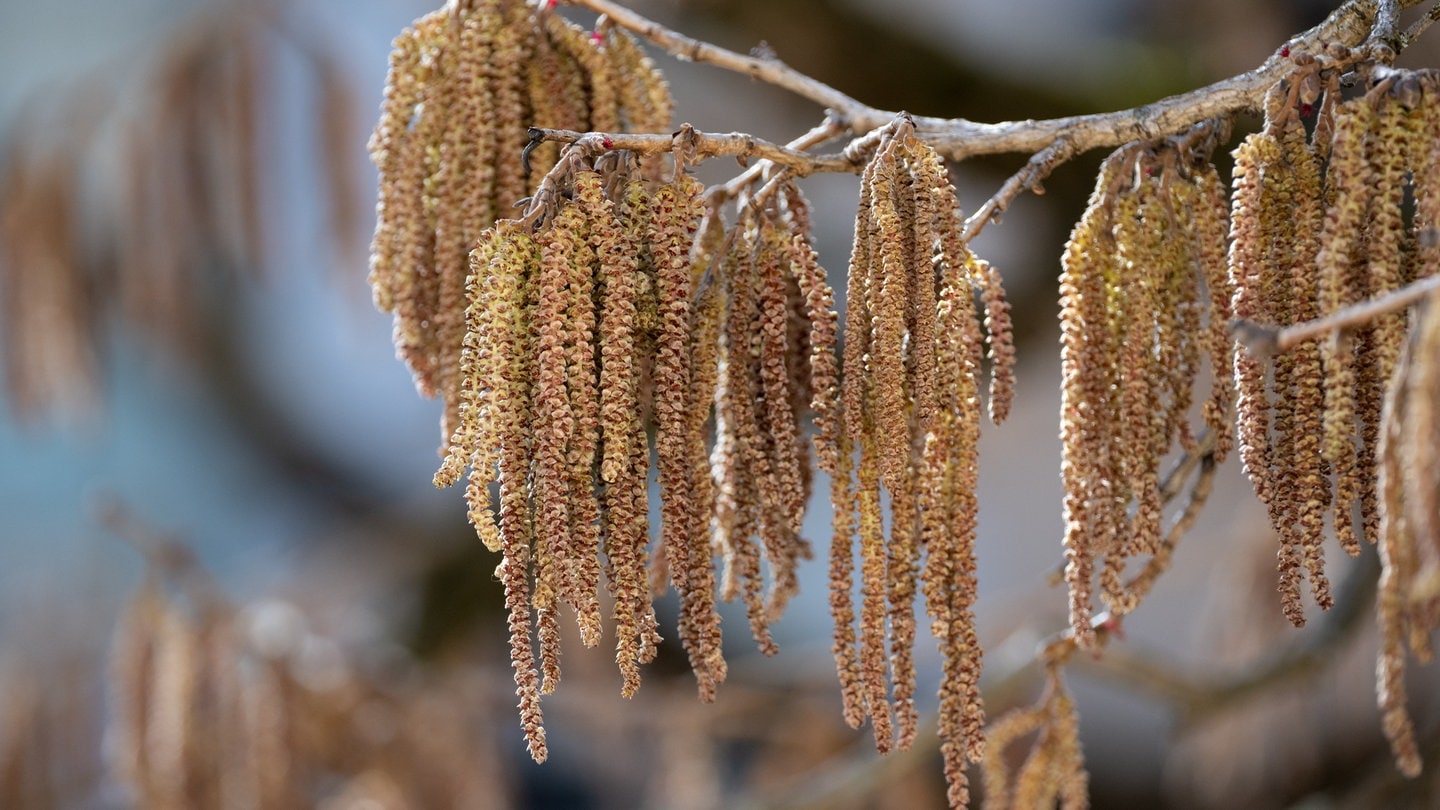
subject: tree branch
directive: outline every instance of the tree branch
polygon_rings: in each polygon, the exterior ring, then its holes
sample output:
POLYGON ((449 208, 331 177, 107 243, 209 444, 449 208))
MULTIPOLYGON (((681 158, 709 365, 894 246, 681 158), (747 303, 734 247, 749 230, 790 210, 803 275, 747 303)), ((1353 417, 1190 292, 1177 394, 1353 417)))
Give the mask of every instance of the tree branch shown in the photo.
POLYGON ((1363 556, 1347 575, 1336 598, 1336 605, 1316 629, 1277 649, 1240 671, 1220 676, 1199 676, 1164 663, 1156 656, 1121 648, 1110 648, 1103 657, 1076 659, 1086 672, 1134 687, 1174 704, 1186 721, 1193 721, 1235 706, 1257 695, 1295 681, 1311 677, 1335 660, 1334 650, 1352 635, 1371 605, 1379 573, 1378 555, 1372 551, 1363 556))
POLYGON ((790 146, 777 144, 745 133, 708 133, 697 131, 687 124, 671 135, 582 132, 534 127, 529 129, 531 143, 552 142, 578 145, 592 156, 611 150, 627 150, 642 154, 683 153, 687 160, 717 157, 734 157, 743 163, 753 158, 761 158, 790 169, 801 177, 817 172, 855 172, 864 167, 844 154, 826 155, 813 155, 790 146))
MULTIPOLYGON (((1136 140, 1149 140, 1182 131, 1200 121, 1261 107, 1266 91, 1294 68, 1290 60, 1277 52, 1252 71, 1188 92, 1129 110, 1045 120, 1031 120, 984 124, 960 118, 914 117, 917 134, 953 161, 973 156, 1010 153, 1039 153, 1065 138, 1072 157, 1096 148, 1115 147, 1136 140)), ((744 55, 681 35, 609 0, 566 0, 569 4, 603 14, 615 24, 659 46, 678 59, 714 65, 790 91, 831 110, 851 132, 858 135, 888 124, 898 113, 871 107, 786 65, 778 57, 744 55)), ((1395 9, 1416 5, 1422 0, 1349 0, 1320 24, 1289 41, 1288 52, 1320 52, 1326 44, 1336 43, 1354 48, 1371 38, 1382 2, 1395 9)))
POLYGON ((1405 48, 1440 18, 1440 2, 1437 2, 1429 8, 1425 14, 1414 23, 1404 33, 1398 43, 1401 49, 1405 48))
POLYGON ((1232 323, 1231 329, 1236 338, 1253 356, 1266 357, 1287 351, 1299 344, 1337 331, 1363 325, 1380 316, 1406 308, 1427 295, 1440 291, 1440 275, 1421 279, 1386 294, 1349 306, 1330 315, 1281 328, 1241 319, 1232 323))

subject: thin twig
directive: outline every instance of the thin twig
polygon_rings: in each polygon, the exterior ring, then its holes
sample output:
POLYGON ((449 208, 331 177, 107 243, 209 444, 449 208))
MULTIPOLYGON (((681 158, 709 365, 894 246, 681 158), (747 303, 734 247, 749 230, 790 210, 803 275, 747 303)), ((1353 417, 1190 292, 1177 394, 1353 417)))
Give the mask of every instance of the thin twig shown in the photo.
POLYGON ((1440 18, 1440 2, 1435 2, 1422 17, 1417 20, 1402 34, 1398 44, 1403 49, 1420 36, 1433 24, 1440 18))
POLYGON ((816 172, 856 172, 861 168, 843 155, 812 155, 799 149, 774 143, 745 133, 707 133, 696 131, 686 125, 673 134, 585 133, 567 130, 534 127, 529 130, 532 143, 547 142, 578 144, 595 153, 608 150, 628 150, 641 154, 659 154, 672 152, 679 148, 691 150, 696 158, 733 157, 743 161, 758 157, 786 167, 801 177, 816 172))
POLYGON ((1039 152, 1033 155, 1025 165, 1005 182, 997 192, 993 195, 963 223, 961 239, 966 244, 976 237, 987 224, 998 221, 1000 216, 1022 192, 1029 190, 1038 195, 1043 193, 1042 183, 1054 169, 1076 155, 1075 148, 1069 138, 1061 137, 1039 152))
MULTIPOLYGON (((707 192, 708 202, 713 205, 718 205, 739 195, 742 190, 761 176, 767 170, 776 164, 766 158, 724 184, 713 187, 707 192)), ((804 151, 834 139, 846 131, 832 115, 827 115, 824 121, 807 132, 784 145, 791 150, 804 151)))
POLYGON ((1241 670, 1228 675, 1197 676, 1190 670, 1181 670, 1163 662, 1160 656, 1125 648, 1111 648, 1103 657, 1078 659, 1086 672, 1128 685, 1172 703, 1187 723, 1235 706, 1269 690, 1313 676, 1335 660, 1335 649, 1351 637, 1372 602, 1379 571, 1378 556, 1372 551, 1363 556, 1347 575, 1336 598, 1336 607, 1327 613, 1322 624, 1241 670))
POLYGON ((1376 318, 1406 308, 1427 295, 1440 290, 1440 276, 1431 276, 1414 282, 1386 294, 1349 306, 1330 315, 1281 328, 1260 324, 1242 319, 1232 323, 1231 330, 1247 351, 1258 357, 1266 357, 1287 351, 1306 341, 1321 337, 1335 331, 1363 325, 1376 318))
POLYGON ((760 56, 742 54, 683 35, 609 0, 564 0, 570 5, 588 9, 604 16, 611 22, 657 45, 678 60, 707 64, 729 70, 792 92, 842 116, 851 130, 863 132, 885 124, 895 114, 865 105, 842 92, 788 66, 772 53, 760 56))

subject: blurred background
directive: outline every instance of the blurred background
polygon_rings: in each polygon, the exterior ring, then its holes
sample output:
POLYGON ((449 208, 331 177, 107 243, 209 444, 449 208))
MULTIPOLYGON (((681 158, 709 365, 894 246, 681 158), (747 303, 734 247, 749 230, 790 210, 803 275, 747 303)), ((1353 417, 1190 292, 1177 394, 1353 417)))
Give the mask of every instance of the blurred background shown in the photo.
MULTIPOLYGON (((656 808, 940 806, 945 792, 932 732, 906 754, 876 757, 868 729, 852 731, 841 721, 825 596, 828 503, 813 501, 805 530, 819 553, 802 571, 802 593, 776 628, 780 656, 756 655, 741 610, 725 613, 731 675, 715 705, 699 704, 682 653, 667 647, 628 703, 608 652, 567 639, 564 684, 545 703, 551 762, 529 763, 515 714, 495 556, 484 551, 465 522, 461 493, 432 488, 439 405, 417 396, 364 283, 375 179, 363 148, 379 103, 390 39, 431 4, 409 0, 126 0, 6 0, 0 7, 0 784, 0 807, 656 808)), ((1329 555, 1342 605, 1298 632, 1282 619, 1274 586, 1274 540, 1234 461, 1221 468, 1210 506, 1180 546, 1173 567, 1102 659, 1072 665, 1094 807, 1423 807, 1440 801, 1433 775, 1405 784, 1391 766, 1374 706, 1373 559, 1329 555)), ((1128 108, 1251 68, 1335 5, 1323 2, 1060 0, 649 0, 634 7, 690 35, 744 52, 764 42, 788 63, 875 106, 988 122, 1128 108)), ((1048 582, 1061 563, 1056 300, 1058 257, 1103 155, 1089 154, 1055 172, 1043 197, 1024 197, 974 245, 1004 273, 1019 335, 1020 388, 1009 423, 982 436, 979 617, 990 715, 1036 697, 1035 646, 1065 625, 1065 593, 1048 582)), ((677 121, 786 141, 820 121, 820 111, 771 87, 660 57, 678 99, 677 121)), ((858 180, 851 176, 808 179, 822 261, 842 290, 858 180)), ((1027 156, 968 162, 955 173, 963 206, 976 208, 1027 156)), ((1440 751, 1435 672, 1414 667, 1411 702, 1429 753, 1440 751)), ((922 642, 917 652, 923 694, 934 695, 940 658, 922 642)), ((1404 56, 1411 65, 1440 65, 1431 41, 1404 56)))

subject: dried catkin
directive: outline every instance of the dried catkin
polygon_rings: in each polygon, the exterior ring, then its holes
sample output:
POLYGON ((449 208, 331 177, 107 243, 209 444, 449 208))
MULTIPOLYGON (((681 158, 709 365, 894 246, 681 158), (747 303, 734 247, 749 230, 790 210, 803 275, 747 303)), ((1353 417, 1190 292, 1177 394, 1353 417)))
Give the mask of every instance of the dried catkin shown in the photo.
POLYGON ((1061 290, 1062 437, 1062 479, 1065 489, 1066 553, 1072 629, 1082 646, 1094 644, 1092 596, 1097 576, 1105 604, 1116 615, 1130 612, 1171 559, 1175 534, 1166 530, 1160 460, 1176 446, 1198 453, 1189 420, 1203 352, 1217 378, 1202 412, 1209 425, 1228 418, 1232 398, 1229 368, 1229 288, 1223 261, 1225 219, 1223 193, 1206 156, 1180 141, 1125 146, 1105 161, 1086 210, 1073 232, 1062 260, 1061 290), (1148 555, 1143 574, 1126 575, 1131 560, 1148 555))
MULTIPOLYGON (((1331 503, 1329 482, 1322 460, 1324 398, 1322 362, 1317 344, 1308 341, 1290 353, 1291 388, 1278 394, 1290 400, 1292 429, 1287 440, 1297 502, 1290 528, 1301 549, 1301 555, 1316 603, 1324 610, 1334 606, 1324 565, 1324 520, 1331 503)), ((1294 235, 1287 266, 1291 289, 1288 317, 1292 323, 1316 318, 1318 289, 1313 258, 1318 250, 1323 211, 1320 165, 1306 141, 1304 126, 1292 119, 1285 127, 1280 139, 1288 170, 1294 174, 1292 209, 1294 235)))
POLYGON ((663 131, 672 105, 664 82, 624 31, 609 30, 604 37, 593 36, 557 15, 518 0, 487 0, 450 6, 420 19, 396 39, 381 117, 370 143, 371 155, 381 173, 370 278, 377 308, 394 313, 396 353, 411 367, 421 394, 443 398, 442 434, 448 444, 462 420, 461 362, 464 352, 467 255, 482 232, 538 187, 541 176, 558 162, 558 146, 544 143, 520 161, 528 126, 618 131, 628 124, 663 131), (621 80, 609 51, 631 53, 630 93, 620 93, 621 80), (627 114, 627 99, 640 107, 627 114))
POLYGON ((985 761, 983 771, 988 806, 1002 809, 1060 806, 1069 810, 1088 807, 1088 785, 1079 738, 1078 717, 1073 700, 1066 690, 1056 664, 1050 664, 1045 691, 1035 706, 1017 708, 996 720, 988 732, 992 749, 985 761), (1006 747, 1038 730, 1039 733, 1019 767, 1012 771, 1005 757, 1006 747))
MULTIPOLYGON (((955 195, 937 155, 914 135, 913 125, 902 117, 887 130, 862 175, 850 272, 843 369, 832 497, 837 517, 830 558, 831 608, 837 627, 833 650, 840 676, 846 720, 854 726, 869 717, 879 750, 909 746, 915 733, 913 646, 916 626, 911 601, 921 591, 944 660, 939 723, 950 802, 958 806, 968 801, 967 764, 979 761, 983 747, 983 715, 977 690, 981 661, 973 627, 976 446, 981 405, 978 384, 984 347, 974 300, 999 278, 963 246, 955 195), (851 531, 859 535, 859 611, 852 602, 855 573, 851 531), (881 507, 887 493, 890 506, 888 529, 881 507), (854 489, 847 480, 851 462, 855 464, 854 489)), ((989 296, 996 314, 1003 299, 996 288, 989 296)), ((998 318, 992 335, 998 342, 1006 329, 998 318)))
POLYGON ((1060 278, 1062 393, 1060 434, 1062 442, 1061 478, 1066 492, 1063 502, 1065 527, 1066 580, 1070 592, 1070 623, 1083 647, 1093 643, 1091 595, 1096 558, 1113 546, 1119 530, 1114 521, 1112 483, 1120 480, 1113 465, 1107 426, 1113 424, 1111 398, 1114 354, 1107 310, 1107 281, 1114 278, 1113 198, 1119 186, 1128 181, 1124 153, 1118 153, 1105 160, 1085 212, 1072 233, 1062 258, 1062 273, 1060 278))

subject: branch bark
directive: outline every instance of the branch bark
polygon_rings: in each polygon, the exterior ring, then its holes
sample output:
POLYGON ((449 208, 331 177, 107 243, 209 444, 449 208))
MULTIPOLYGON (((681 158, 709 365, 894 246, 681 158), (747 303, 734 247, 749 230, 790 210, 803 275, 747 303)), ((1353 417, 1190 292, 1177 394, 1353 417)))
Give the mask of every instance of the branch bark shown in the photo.
MULTIPOLYGON (((1185 93, 1129 110, 1043 120, 1030 120, 985 124, 958 118, 914 117, 918 134, 949 159, 959 160, 978 155, 1042 152, 1063 138, 1074 156, 1098 148, 1119 146, 1132 141, 1153 139, 1176 133, 1203 120, 1260 108, 1266 92, 1292 69, 1292 63, 1278 51, 1252 71, 1185 93)), ((744 55, 684 36, 609 0, 565 0, 569 4, 603 14, 615 24, 659 46, 678 59, 714 65, 787 90, 827 108, 856 136, 887 124, 898 114, 858 102, 844 93, 789 67, 777 57, 744 55)), ((1288 52, 1320 51, 1325 44, 1336 43, 1353 48, 1367 42, 1376 31, 1381 7, 1400 9, 1416 5, 1422 0, 1349 0, 1320 24, 1287 42, 1288 52)))

